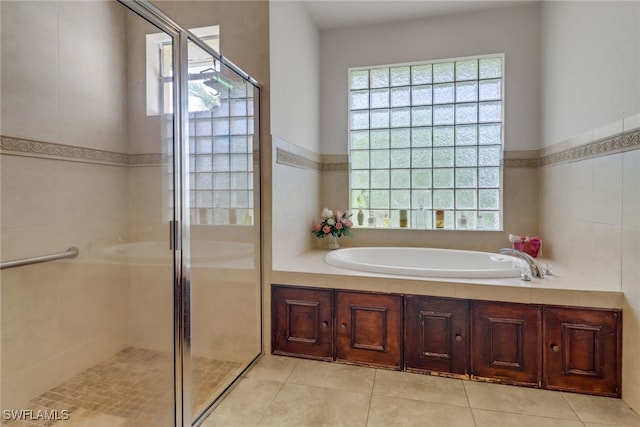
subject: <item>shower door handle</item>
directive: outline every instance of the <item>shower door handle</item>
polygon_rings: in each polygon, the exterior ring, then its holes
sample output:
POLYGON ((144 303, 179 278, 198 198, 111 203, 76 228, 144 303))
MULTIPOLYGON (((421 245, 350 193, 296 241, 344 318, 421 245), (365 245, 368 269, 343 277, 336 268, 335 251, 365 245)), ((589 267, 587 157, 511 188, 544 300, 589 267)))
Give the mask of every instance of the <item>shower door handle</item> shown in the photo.
POLYGON ((169 242, 170 250, 176 250, 176 241, 175 237, 176 233, 176 227, 179 223, 179 221, 170 220, 169 223, 169 231, 170 235, 169 238, 169 242))

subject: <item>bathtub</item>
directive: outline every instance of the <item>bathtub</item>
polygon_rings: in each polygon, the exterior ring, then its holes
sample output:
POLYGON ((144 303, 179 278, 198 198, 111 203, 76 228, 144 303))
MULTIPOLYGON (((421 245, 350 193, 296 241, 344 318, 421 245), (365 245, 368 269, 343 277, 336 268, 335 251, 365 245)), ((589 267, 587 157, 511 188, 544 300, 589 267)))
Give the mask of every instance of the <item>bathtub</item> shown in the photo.
POLYGON ((329 252, 325 257, 325 262, 333 266, 352 270, 406 276, 432 277, 439 278, 464 278, 471 279, 520 277, 520 261, 516 258, 504 255, 485 252, 428 248, 390 247, 360 247, 341 249, 329 252))

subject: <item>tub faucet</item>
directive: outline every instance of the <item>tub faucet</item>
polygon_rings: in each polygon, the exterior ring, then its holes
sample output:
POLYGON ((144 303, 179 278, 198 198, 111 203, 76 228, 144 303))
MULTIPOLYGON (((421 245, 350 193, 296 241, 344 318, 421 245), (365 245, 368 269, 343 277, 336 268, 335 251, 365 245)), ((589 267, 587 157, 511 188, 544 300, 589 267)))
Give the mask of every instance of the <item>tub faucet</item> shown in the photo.
POLYGON ((538 264, 535 259, 526 253, 512 248, 503 248, 499 250, 500 254, 508 255, 512 255, 517 257, 525 261, 529 266, 534 277, 544 278, 544 274, 541 268, 538 264))

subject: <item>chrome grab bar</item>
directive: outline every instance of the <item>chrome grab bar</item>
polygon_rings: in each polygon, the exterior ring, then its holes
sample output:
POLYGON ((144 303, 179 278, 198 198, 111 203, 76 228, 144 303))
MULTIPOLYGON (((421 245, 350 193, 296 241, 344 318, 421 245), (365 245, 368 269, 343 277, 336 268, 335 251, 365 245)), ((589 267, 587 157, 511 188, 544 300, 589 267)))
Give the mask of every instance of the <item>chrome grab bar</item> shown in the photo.
POLYGON ((0 264, 0 270, 8 268, 16 267, 39 263, 58 260, 67 258, 72 259, 77 257, 79 253, 78 247, 70 247, 68 250, 62 253, 41 256, 10 261, 2 262, 0 264))

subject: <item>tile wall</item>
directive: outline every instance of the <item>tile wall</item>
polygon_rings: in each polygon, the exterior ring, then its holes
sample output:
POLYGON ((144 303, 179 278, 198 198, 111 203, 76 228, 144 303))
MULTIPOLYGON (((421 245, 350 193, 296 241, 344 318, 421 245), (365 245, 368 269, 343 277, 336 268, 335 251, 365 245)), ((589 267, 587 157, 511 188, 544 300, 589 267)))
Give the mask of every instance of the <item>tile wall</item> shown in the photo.
MULTIPOLYGON (((341 246, 420 246, 493 251, 509 245, 508 234, 533 235, 538 234, 537 183, 537 151, 506 151, 503 164, 504 202, 504 231, 498 232, 491 231, 481 232, 436 230, 364 229, 355 229, 353 235, 341 239, 341 246), (482 238, 478 238, 478 233, 482 233, 482 238)), ((315 206, 315 210, 305 209, 304 214, 280 221, 280 229, 293 225, 300 231, 288 238, 286 244, 277 251, 274 240, 274 260, 290 258, 312 248, 323 248, 327 243, 314 237, 310 232, 312 224, 318 220, 322 207, 333 209, 348 209, 348 196, 349 184, 347 155, 321 155, 310 152, 290 144, 281 147, 280 160, 276 160, 274 179, 274 196, 275 216, 286 215, 285 209, 301 210, 296 203, 291 203, 290 194, 298 194, 310 206, 315 206), (278 186, 282 186, 286 191, 280 191, 278 186), (317 197, 315 202, 310 196, 317 197), (295 180, 290 174, 296 174, 295 180)), ((274 219, 274 228, 279 220, 274 219)), ((275 261, 273 269, 278 269, 275 261)))
POLYGON ((123 348, 127 340, 127 271, 122 265, 96 262, 89 255, 97 243, 127 235, 126 212, 128 182, 124 155, 126 111, 125 82, 125 14, 121 5, 111 2, 1 2, 2 73, 1 182, 1 260, 9 260, 61 252, 74 245, 81 249, 78 259, 4 270, 0 274, 2 285, 2 408, 18 408, 31 398, 72 375, 123 348))
POLYGON ((640 363, 637 355, 640 351, 640 242, 640 115, 636 115, 541 150, 540 185, 540 232, 545 243, 546 255, 572 270, 571 275, 624 292, 623 313, 623 347, 622 398, 636 410, 640 407, 640 363))

